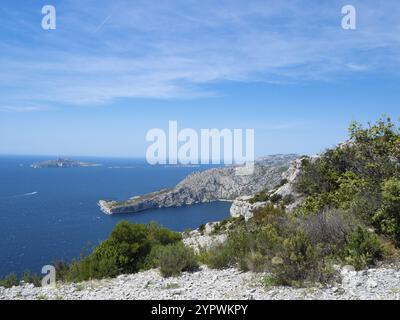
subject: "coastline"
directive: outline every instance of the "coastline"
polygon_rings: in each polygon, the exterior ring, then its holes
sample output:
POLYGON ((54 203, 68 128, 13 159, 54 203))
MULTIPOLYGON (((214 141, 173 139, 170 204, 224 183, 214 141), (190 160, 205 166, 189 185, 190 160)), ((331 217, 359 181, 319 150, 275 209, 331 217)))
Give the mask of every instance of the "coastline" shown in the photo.
MULTIPOLYGON (((113 211, 109 204, 110 201, 104 200, 99 200, 98 205, 100 209, 104 214, 108 215, 119 214, 113 211)), ((232 203, 236 200, 226 199, 218 199, 214 200, 199 202, 194 202, 190 204, 184 204, 173 206, 167 207, 170 208, 175 208, 189 206, 197 204, 206 203, 219 202, 223 202, 232 203)), ((133 212, 126 212, 129 213, 137 213, 145 211, 151 209, 155 209, 153 208, 143 208, 133 212)), ((160 208, 155 208, 158 209, 160 208)))
POLYGON ((126 201, 103 200, 99 200, 98 204, 101 210, 108 215, 122 213, 132 213, 139 212, 150 209, 176 207, 188 205, 218 201, 233 201, 238 198, 244 196, 250 196, 254 194, 265 190, 274 188, 281 183, 283 174, 288 170, 290 166, 299 156, 295 154, 290 154, 286 155, 278 154, 264 157, 257 161, 254 166, 254 172, 250 175, 236 175, 236 167, 213 168, 201 171, 191 173, 174 187, 132 197, 126 201))

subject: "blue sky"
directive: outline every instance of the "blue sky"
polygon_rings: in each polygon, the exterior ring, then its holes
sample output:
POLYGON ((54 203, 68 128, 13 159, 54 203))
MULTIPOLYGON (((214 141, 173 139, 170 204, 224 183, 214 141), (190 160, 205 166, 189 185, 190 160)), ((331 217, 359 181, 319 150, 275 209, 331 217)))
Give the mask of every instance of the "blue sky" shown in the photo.
POLYGON ((355 120, 367 122, 386 114, 398 119, 400 56, 400 3, 395 0, 334 1, 330 0, 258 1, 192 0, 170 1, 106 1, 2 0, 0 7, 0 154, 86 155, 144 157, 147 145, 145 135, 150 128, 167 128, 169 120, 177 120, 179 128, 255 128, 256 155, 293 152, 303 154, 315 153, 346 139, 348 122, 355 120), (41 7, 48 4, 54 5, 57 11, 57 30, 44 31, 41 27, 41 7), (357 30, 341 29, 341 7, 346 4, 354 5, 357 11, 357 30))

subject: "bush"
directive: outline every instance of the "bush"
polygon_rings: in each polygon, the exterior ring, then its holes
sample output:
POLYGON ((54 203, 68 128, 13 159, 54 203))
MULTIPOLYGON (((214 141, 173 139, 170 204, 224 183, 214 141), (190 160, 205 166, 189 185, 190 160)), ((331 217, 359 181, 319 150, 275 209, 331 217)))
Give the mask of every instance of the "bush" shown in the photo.
POLYGON ((19 284, 19 282, 16 274, 12 273, 1 279, 0 280, 0 287, 10 288, 14 286, 18 286, 19 284))
POLYGON ((291 194, 287 194, 289 195, 284 196, 282 200, 284 205, 289 205, 293 203, 294 203, 295 199, 295 197, 291 194))
POLYGON ((259 202, 266 202, 270 200, 270 198, 267 192, 265 191, 261 191, 263 192, 258 193, 252 198, 247 201, 252 204, 259 202))
POLYGON ((352 225, 356 222, 352 218, 347 216, 346 212, 335 209, 325 211, 319 214, 304 217, 302 221, 302 227, 310 240, 311 244, 315 246, 322 244, 324 250, 327 254, 331 254, 337 251, 338 249, 343 248, 347 241, 348 236, 352 233, 352 225))
POLYGON ((399 129, 388 119, 378 120, 375 124, 371 124, 366 128, 356 123, 352 124, 349 129, 351 141, 334 149, 326 151, 320 158, 313 160, 307 159, 303 160, 303 169, 295 185, 296 190, 307 198, 297 211, 303 215, 315 214, 328 208, 336 208, 346 210, 351 214, 363 219, 366 225, 373 226, 379 233, 387 236, 399 243, 400 239, 400 138, 399 129))
POLYGON ((288 183, 289 182, 288 179, 285 178, 281 180, 279 184, 279 188, 280 187, 288 183))
MULTIPOLYGON (((326 258, 327 254, 322 248, 320 237, 315 238, 315 244, 305 230, 305 223, 297 218, 288 216, 283 208, 270 205, 255 212, 253 218, 245 225, 236 227, 229 235, 225 243, 209 250, 201 255, 202 261, 210 267, 219 269, 234 265, 245 271, 262 272, 272 272, 276 283, 283 285, 293 285, 319 281, 327 281, 332 274, 326 258)), ((328 244, 330 239, 324 239, 328 244)))
POLYGON ((232 264, 234 259, 231 253, 228 245, 224 244, 220 244, 200 253, 199 257, 199 261, 205 264, 210 268, 215 269, 224 269, 228 267, 232 264))
POLYGON ((257 272, 269 272, 274 284, 297 286, 311 285, 317 282, 326 283, 337 277, 333 265, 342 262, 354 264, 358 269, 365 260, 367 265, 372 264, 382 256, 379 239, 374 238, 374 234, 360 234, 356 227, 360 222, 352 216, 348 216, 348 212, 344 210, 327 210, 319 214, 304 216, 294 216, 285 212, 283 208, 269 205, 254 212, 254 216, 244 225, 237 225, 229 234, 226 242, 204 252, 200 255, 201 261, 210 267, 220 269, 235 265, 242 270, 257 272))
POLYGON ((270 268, 274 274, 274 278, 277 284, 281 285, 300 286, 309 284, 313 284, 316 282, 327 282, 333 278, 334 272, 329 260, 326 256, 323 255, 323 251, 320 245, 314 246, 304 232, 299 230, 281 242, 275 256, 270 261, 270 268))
POLYGON ((82 256, 80 260, 73 263, 69 266, 68 271, 63 270, 66 280, 71 281, 82 281, 90 279, 98 279, 112 277, 124 273, 134 273, 138 271, 154 267, 156 263, 154 252, 156 248, 179 242, 182 239, 180 234, 159 226, 153 223, 147 225, 139 224, 133 224, 123 221, 116 225, 109 238, 96 247, 90 255, 86 256, 82 256))
POLYGON ((93 262, 99 262, 98 266, 99 270, 111 268, 113 276, 115 271, 116 272, 134 273, 140 270, 144 263, 147 256, 150 252, 153 245, 149 227, 145 225, 135 224, 131 224, 127 222, 120 222, 115 228, 108 239, 99 245, 92 253, 93 262))
POLYGON ((168 245, 159 249, 158 256, 161 275, 165 277, 169 277, 179 275, 183 271, 192 271, 198 268, 198 264, 196 256, 192 248, 186 246, 181 242, 176 243, 168 245))
POLYGON ((382 183, 382 206, 375 214, 372 218, 374 224, 378 229, 381 232, 389 236, 393 239, 399 244, 400 242, 400 179, 394 178, 390 178, 382 183))
POLYGON ((282 195, 276 193, 270 196, 270 201, 273 203, 277 203, 282 200, 282 195))
MULTIPOLYGON (((162 227, 155 223, 151 223, 147 225, 145 225, 148 230, 148 235, 152 245, 156 244, 163 245, 167 245, 180 241, 182 238, 181 234, 177 232, 175 232, 169 229, 162 227)), ((135 224, 132 225, 135 226, 135 224)))
POLYGON ((107 257, 102 257, 98 255, 93 254, 72 263, 69 268, 68 272, 63 280, 74 282, 80 282, 93 279, 112 278, 124 272, 116 266, 118 263, 115 258, 107 257))
POLYGON ((252 251, 248 253, 243 257, 243 258, 239 260, 239 268, 244 271, 261 272, 263 272, 267 270, 267 257, 260 252, 258 251, 252 251))
POLYGON ((203 235, 205 230, 205 226, 206 228, 205 224, 201 224, 198 229, 201 235, 202 234, 203 235))
POLYGON ((41 277, 39 276, 35 273, 33 273, 28 270, 24 272, 23 273, 21 279, 24 283, 27 283, 32 284, 36 287, 40 287, 41 285, 41 277))
MULTIPOLYGON (((69 275, 71 265, 63 261, 54 261, 56 262, 52 263, 56 270, 57 281, 58 280, 63 281, 67 281, 67 279, 69 275)), ((81 257, 83 256, 81 253, 81 257)))
POLYGON ((362 269, 375 264, 376 261, 382 258, 383 254, 383 248, 378 238, 375 233, 364 228, 359 226, 356 230, 350 237, 346 246, 344 249, 344 262, 353 266, 358 270, 362 269))
POLYGON ((12 273, 1 279, 0 280, 0 287, 10 288, 14 286, 19 286, 21 282, 32 284, 36 287, 42 286, 41 285, 41 278, 36 274, 34 274, 29 271, 25 271, 20 278, 14 273, 12 273))
POLYGON ((277 220, 277 218, 286 216, 286 213, 283 207, 276 207, 271 204, 256 210, 254 210, 253 215, 251 222, 255 224, 268 224, 277 220))
POLYGON ((225 243, 216 245, 209 249, 202 251, 199 258, 201 262, 214 269, 224 269, 238 263, 240 266, 244 266, 243 260, 247 257, 247 254, 253 250, 255 241, 253 233, 246 231, 246 226, 241 224, 239 220, 239 224, 234 229, 229 232, 227 241, 225 243))

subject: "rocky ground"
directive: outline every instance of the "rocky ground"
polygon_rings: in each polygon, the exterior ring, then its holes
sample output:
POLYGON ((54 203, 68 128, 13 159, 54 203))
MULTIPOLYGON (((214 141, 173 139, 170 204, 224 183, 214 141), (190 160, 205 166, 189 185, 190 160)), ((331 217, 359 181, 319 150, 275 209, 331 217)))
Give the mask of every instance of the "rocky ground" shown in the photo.
POLYGON ((0 300, 9 299, 27 299, 31 300, 50 299, 81 300, 128 299, 166 299, 170 300, 185 299, 202 299, 206 300, 221 299, 236 299, 245 300, 252 299, 261 300, 326 299, 341 299, 345 300, 360 299, 393 299, 400 300, 400 267, 394 266, 387 266, 379 268, 356 272, 346 268, 341 270, 341 282, 326 288, 319 287, 299 289, 284 287, 276 287, 266 288, 263 284, 263 275, 246 272, 241 272, 235 269, 217 270, 211 270, 202 266, 199 271, 191 273, 184 273, 179 277, 163 279, 156 269, 130 275, 122 275, 114 279, 92 281, 76 284, 59 284, 54 288, 35 288, 31 285, 24 285, 8 289, 0 288, 0 300))
MULTIPOLYGON (((325 299, 332 300, 342 300, 391 299, 400 300, 400 265, 386 265, 378 268, 355 272, 351 266, 343 267, 339 272, 338 282, 327 287, 318 286, 310 288, 266 287, 263 280, 266 275, 247 272, 242 272, 236 269, 212 270, 203 265, 198 271, 191 273, 186 272, 178 277, 168 278, 163 278, 157 269, 147 271, 129 275, 122 275, 116 278, 91 281, 75 284, 63 284, 59 283, 56 287, 36 288, 29 284, 7 289, 0 287, 0 300, 12 300, 16 299, 31 300, 51 299, 76 300, 112 300, 116 299, 133 300, 137 299, 174 300, 180 299, 199 300, 246 300, 250 299, 263 300, 325 299)), ((184 242, 197 250, 208 247, 224 241, 226 237, 224 234, 214 235, 213 231, 217 222, 207 224, 202 232, 194 230, 184 237, 184 242)))

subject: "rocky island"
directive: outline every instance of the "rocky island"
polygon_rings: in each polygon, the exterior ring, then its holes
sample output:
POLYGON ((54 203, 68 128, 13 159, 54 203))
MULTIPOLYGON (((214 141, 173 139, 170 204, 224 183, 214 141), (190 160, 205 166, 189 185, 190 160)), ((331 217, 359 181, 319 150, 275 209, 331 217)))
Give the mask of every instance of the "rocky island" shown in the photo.
POLYGON ((99 205, 102 211, 107 214, 128 213, 133 213, 149 209, 171 207, 175 207, 200 203, 225 200, 232 201, 241 196, 251 195, 258 192, 275 187, 281 181, 283 172, 287 171, 292 161, 300 157, 295 154, 289 154, 287 155, 273 155, 264 157, 257 160, 255 164, 254 173, 250 175, 236 175, 236 167, 232 166, 220 168, 214 168, 199 172, 192 173, 173 188, 160 190, 152 193, 133 197, 125 201, 100 200, 99 205))
POLYGON ((59 158, 55 160, 49 160, 41 162, 38 162, 31 164, 30 168, 31 167, 35 169, 46 168, 67 168, 86 167, 90 167, 99 166, 99 164, 90 163, 78 161, 66 158, 59 158))

